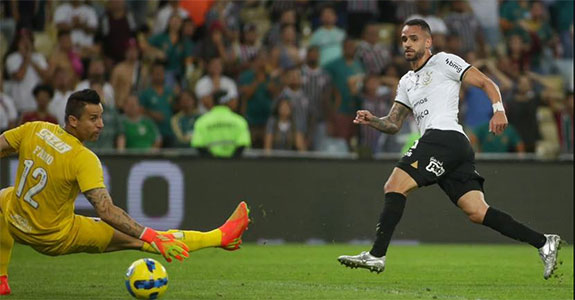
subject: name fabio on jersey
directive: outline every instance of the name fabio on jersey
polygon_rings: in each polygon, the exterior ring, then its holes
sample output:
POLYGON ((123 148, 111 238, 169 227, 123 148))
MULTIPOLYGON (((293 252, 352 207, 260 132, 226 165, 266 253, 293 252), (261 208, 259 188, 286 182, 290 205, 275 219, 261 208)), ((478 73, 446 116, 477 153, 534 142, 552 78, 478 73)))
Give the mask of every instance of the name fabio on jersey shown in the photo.
POLYGON ((445 61, 447 65, 455 69, 457 73, 459 73, 463 70, 462 66, 461 66, 457 63, 447 58, 446 59, 445 61))
POLYGON ((61 154, 62 154, 72 149, 72 147, 64 142, 50 131, 47 129, 41 129, 40 131, 35 134, 41 139, 45 141, 49 146, 53 148, 61 154))

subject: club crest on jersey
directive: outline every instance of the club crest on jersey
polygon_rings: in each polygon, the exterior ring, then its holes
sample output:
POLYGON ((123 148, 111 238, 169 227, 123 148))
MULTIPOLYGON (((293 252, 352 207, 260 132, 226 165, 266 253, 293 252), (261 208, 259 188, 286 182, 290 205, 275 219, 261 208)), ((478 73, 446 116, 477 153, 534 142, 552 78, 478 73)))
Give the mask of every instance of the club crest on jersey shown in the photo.
POLYGON ((433 157, 431 157, 430 160, 429 164, 426 166, 426 170, 430 172, 435 174, 438 177, 445 173, 445 169, 443 167, 443 162, 440 161, 433 157))
POLYGON ((426 71, 424 75, 423 73, 422 80, 422 84, 426 86, 430 84, 432 80, 431 73, 432 75, 432 71, 426 71))

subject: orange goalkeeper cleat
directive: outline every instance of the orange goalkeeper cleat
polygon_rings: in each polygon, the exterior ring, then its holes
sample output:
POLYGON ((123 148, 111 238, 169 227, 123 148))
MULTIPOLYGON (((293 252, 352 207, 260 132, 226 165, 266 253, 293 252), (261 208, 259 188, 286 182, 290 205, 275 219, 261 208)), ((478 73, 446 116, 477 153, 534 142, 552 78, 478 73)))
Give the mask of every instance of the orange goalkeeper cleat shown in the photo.
POLYGON ((233 251, 239 249, 242 242, 242 236, 245 230, 247 229, 250 222, 249 215, 249 209, 246 203, 242 200, 233 213, 223 225, 219 228, 222 233, 221 247, 226 250, 233 251))
POLYGON ((4 276, 0 276, 0 295, 9 295, 11 292, 10 285, 9 287, 7 275, 2 275, 4 276))

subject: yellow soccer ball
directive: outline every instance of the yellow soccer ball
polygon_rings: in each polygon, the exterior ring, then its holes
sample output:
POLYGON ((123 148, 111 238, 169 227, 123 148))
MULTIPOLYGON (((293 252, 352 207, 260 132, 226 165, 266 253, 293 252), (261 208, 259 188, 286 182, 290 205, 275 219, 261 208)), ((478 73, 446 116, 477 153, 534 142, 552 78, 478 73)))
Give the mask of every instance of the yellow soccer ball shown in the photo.
POLYGON ((125 284, 128 291, 132 296, 138 299, 158 299, 164 294, 167 289, 168 283, 168 276, 164 266, 154 259, 148 258, 144 258, 133 262, 126 273, 125 284))

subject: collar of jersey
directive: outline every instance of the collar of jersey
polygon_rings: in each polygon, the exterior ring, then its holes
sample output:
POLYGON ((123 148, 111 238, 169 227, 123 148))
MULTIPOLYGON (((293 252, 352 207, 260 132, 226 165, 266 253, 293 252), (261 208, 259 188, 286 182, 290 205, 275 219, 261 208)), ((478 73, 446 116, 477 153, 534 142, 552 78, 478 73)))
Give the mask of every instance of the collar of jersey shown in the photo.
POLYGON ((425 67, 425 66, 433 56, 435 54, 431 54, 429 58, 424 62, 424 64, 412 72, 416 73, 424 67, 425 67))

